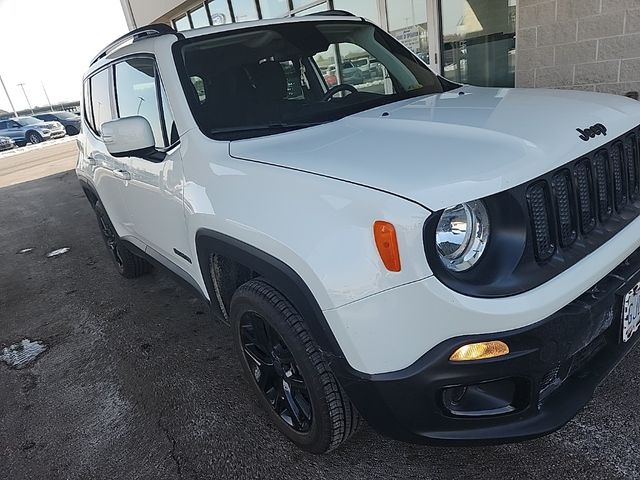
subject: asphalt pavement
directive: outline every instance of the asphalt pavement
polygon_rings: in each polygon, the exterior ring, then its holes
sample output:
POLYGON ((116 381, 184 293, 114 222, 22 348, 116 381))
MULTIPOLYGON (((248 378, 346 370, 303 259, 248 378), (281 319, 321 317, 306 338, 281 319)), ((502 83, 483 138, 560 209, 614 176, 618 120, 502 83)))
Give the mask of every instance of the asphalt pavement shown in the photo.
MULTIPOLYGON (((576 478, 595 479, 640 478, 640 349, 635 349, 599 388, 594 399, 577 418, 555 435, 519 444, 477 448, 449 448, 416 446, 385 439, 366 426, 343 449, 325 456, 313 456, 294 448, 270 425, 243 381, 227 329, 211 320, 203 303, 161 271, 133 281, 119 277, 99 235, 95 217, 71 170, 48 176, 47 154, 35 161, 31 152, 0 160, 0 183, 24 182, 0 188, 0 350, 27 339, 46 348, 32 362, 12 367, 0 360, 0 476, 12 479, 413 479, 553 479, 576 478), (16 165, 30 166, 31 172, 9 182, 6 176, 15 174, 16 165), (49 259, 46 254, 64 248, 70 249, 49 259)), ((72 166, 75 153, 59 151, 55 145, 48 154, 57 167, 72 166)), ((11 353, 28 353, 20 347, 11 353)))

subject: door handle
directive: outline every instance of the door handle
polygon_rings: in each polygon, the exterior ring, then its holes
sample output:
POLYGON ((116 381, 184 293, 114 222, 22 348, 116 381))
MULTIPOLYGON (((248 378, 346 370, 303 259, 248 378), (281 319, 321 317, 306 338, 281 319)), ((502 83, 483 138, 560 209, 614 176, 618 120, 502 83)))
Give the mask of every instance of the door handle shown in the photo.
POLYGON ((118 169, 113 171, 114 176, 122 180, 127 181, 131 180, 131 174, 124 170, 118 169))

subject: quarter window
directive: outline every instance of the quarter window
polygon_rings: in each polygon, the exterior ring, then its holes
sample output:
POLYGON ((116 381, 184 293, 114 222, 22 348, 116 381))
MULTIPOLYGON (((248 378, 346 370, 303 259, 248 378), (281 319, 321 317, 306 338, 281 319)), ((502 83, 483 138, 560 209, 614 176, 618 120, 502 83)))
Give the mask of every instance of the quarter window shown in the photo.
POLYGON ((158 80, 154 60, 150 58, 135 58, 116 64, 115 70, 116 102, 120 118, 135 116, 142 116, 151 124, 157 147, 168 147, 173 121, 167 104, 166 109, 161 109, 158 92, 158 80))
POLYGON ((91 98, 91 104, 94 122, 92 126, 97 133, 100 133, 102 124, 113 119, 111 108, 110 91, 109 69, 105 69, 90 78, 91 98))

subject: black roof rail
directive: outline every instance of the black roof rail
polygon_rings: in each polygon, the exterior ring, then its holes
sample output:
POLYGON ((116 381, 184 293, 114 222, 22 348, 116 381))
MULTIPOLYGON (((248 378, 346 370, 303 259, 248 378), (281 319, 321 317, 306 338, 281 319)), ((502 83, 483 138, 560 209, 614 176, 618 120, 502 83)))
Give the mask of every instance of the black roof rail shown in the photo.
POLYGON ((346 16, 355 17, 357 16, 352 13, 344 10, 326 10, 328 11, 324 11, 303 15, 304 16, 346 16))
POLYGON ((170 34, 176 35, 179 39, 183 38, 182 34, 178 33, 175 29, 165 24, 151 24, 131 31, 115 40, 106 47, 91 61, 90 66, 94 64, 101 59, 107 56, 107 54, 128 41, 132 40, 134 42, 143 39, 155 37, 170 34))

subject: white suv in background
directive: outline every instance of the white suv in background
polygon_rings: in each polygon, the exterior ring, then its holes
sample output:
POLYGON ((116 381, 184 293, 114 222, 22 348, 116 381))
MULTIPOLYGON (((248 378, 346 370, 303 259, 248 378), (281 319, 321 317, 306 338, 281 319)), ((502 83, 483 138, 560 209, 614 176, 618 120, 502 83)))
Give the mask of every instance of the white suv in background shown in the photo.
POLYGON ((589 401, 595 388, 640 338, 640 128, 640 104, 627 98, 581 92, 472 87, 454 84, 438 76, 388 34, 367 21, 340 11, 311 16, 219 26, 178 33, 163 25, 141 28, 114 42, 96 57, 84 80, 83 130, 77 172, 120 273, 129 278, 148 272, 151 263, 164 267, 192 286, 209 303, 216 317, 229 324, 244 373, 276 426, 298 446, 318 454, 336 448, 356 430, 362 417, 383 434, 415 443, 499 443, 541 436, 562 427, 589 401), (354 85, 338 74, 336 86, 329 86, 323 74, 330 65, 365 57, 383 72, 354 85))

